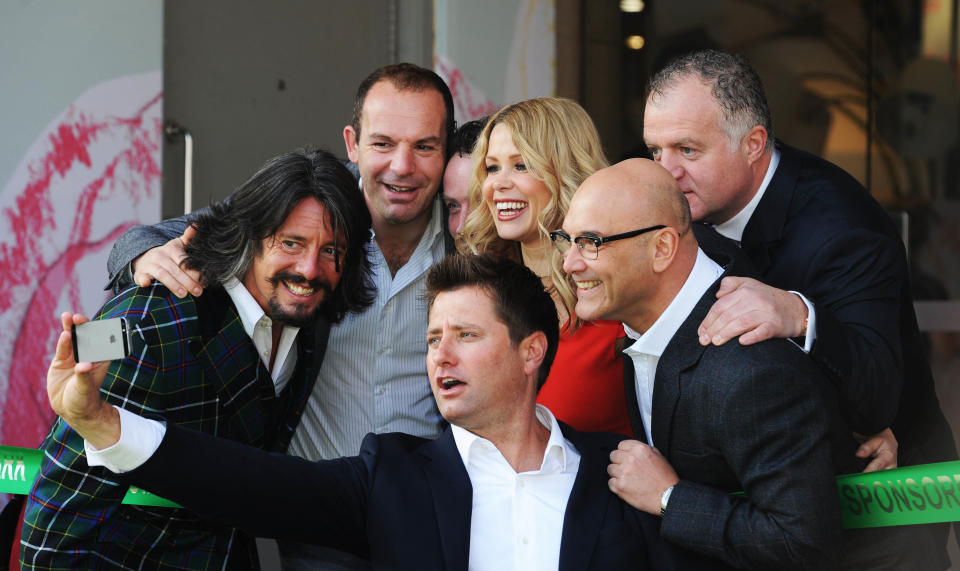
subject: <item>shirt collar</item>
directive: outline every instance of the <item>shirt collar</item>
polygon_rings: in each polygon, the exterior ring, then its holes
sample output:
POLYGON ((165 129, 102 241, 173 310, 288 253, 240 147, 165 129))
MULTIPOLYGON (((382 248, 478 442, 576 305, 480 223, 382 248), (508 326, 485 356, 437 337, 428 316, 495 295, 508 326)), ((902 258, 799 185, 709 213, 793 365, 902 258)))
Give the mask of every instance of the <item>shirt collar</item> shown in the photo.
MULTIPOLYGON (((249 337, 253 338, 254 330, 256 326, 262 319, 266 319, 266 324, 272 328, 272 320, 265 313, 259 304, 243 284, 236 277, 232 277, 223 282, 223 287, 234 304, 238 313, 245 331, 249 337)), ((295 332, 299 331, 298 327, 287 325, 284 326, 295 332)))
MULTIPOLYGON (((418 243, 418 249, 426 242, 432 245, 439 240, 442 242, 443 221, 442 202, 435 197, 431 209, 431 216, 423 235, 418 243)), ((375 232, 371 226, 370 233, 370 241, 373 242, 375 238, 375 232)))
POLYGON ((771 155, 771 159, 760 187, 748 204, 732 218, 721 224, 715 225, 715 230, 720 234, 739 243, 742 239, 745 228, 757 207, 759 202, 767 189, 779 163, 780 157, 780 150, 774 149, 771 155))
MULTIPOLYGON (((550 430, 550 436, 546 445, 540 471, 548 473, 561 472, 572 468, 572 462, 579 458, 576 452, 564 436, 556 419, 550 410, 538 403, 535 410, 537 419, 542 425, 550 430)), ((488 440, 452 423, 451 428, 458 451, 465 466, 469 465, 470 454, 474 447, 486 443, 493 446, 488 440)))
POLYGON ((668 344, 706 291, 723 272, 723 268, 717 264, 698 248, 697 257, 693 268, 678 293, 664 311, 647 331, 641 334, 624 324, 626 334, 637 341, 623 351, 628 355, 637 354, 651 355, 659 359, 668 344))

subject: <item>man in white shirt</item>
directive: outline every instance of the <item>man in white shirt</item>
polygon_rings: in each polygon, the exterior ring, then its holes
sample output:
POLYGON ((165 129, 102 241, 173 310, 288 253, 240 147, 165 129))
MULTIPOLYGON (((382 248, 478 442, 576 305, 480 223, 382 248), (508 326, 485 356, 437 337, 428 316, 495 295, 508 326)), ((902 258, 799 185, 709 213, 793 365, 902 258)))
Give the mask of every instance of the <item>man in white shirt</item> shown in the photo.
POLYGON ((716 558, 731 567, 753 569, 800 569, 830 567, 838 558, 841 537, 838 501, 833 474, 862 469, 852 452, 858 447, 839 415, 833 387, 794 343, 776 339, 747 346, 736 343, 701 346, 696 330, 711 305, 725 271, 700 249, 692 232, 689 206, 670 174, 651 160, 633 159, 596 172, 583 183, 573 197, 561 229, 551 236, 564 255, 563 268, 577 284, 577 314, 583 319, 620 319, 633 343, 623 351, 631 360, 625 371, 629 391, 636 393, 635 432, 647 442, 624 441, 611 456, 609 487, 636 508, 663 516, 661 534, 676 545, 716 558))
POLYGON ((132 469, 126 479, 180 503, 205 516, 224 520, 260 535, 323 543, 367 556, 375 569, 703 569, 705 562, 677 553, 659 539, 655 518, 630 508, 606 489, 606 458, 620 439, 614 435, 579 433, 557 422, 548 409, 535 404, 536 394, 548 374, 559 338, 555 306, 538 278, 523 265, 493 256, 453 256, 431 269, 427 282, 429 316, 426 334, 428 379, 439 409, 452 426, 434 441, 401 434, 367 435, 358 457, 310 462, 294 457, 271 454, 129 415, 120 416, 96 394, 97 376, 88 364, 73 364, 68 333, 62 334, 47 380, 53 408, 86 437, 90 459, 119 471, 132 469))
MULTIPOLYGON (((216 204, 196 219, 184 264, 198 273, 208 290, 203 297, 178 297, 160 284, 129 288, 107 302, 95 319, 125 318, 130 336, 130 356, 98 366, 106 400, 126 410, 163 417, 167 421, 268 450, 285 451, 316 379, 318 347, 314 329, 319 318, 332 323, 369 305, 374 298, 364 249, 371 221, 351 174, 333 155, 323 151, 295 151, 272 159, 225 202, 216 204)), ((126 488, 102 468, 91 467, 82 451, 82 440, 69 424, 58 418, 44 444, 42 471, 26 503, 20 558, 23 569, 96 568, 106 565, 178 569, 247 568, 257 563, 252 538, 229 526, 211 526, 183 510, 158 510, 120 505, 126 488)))
MULTIPOLYGON (((439 436, 443 424, 424 376, 423 332, 426 327, 426 312, 422 297, 427 270, 454 248, 447 232, 442 202, 437 196, 442 179, 449 140, 454 126, 452 95, 436 72, 404 62, 375 69, 358 87, 352 121, 342 130, 348 157, 357 166, 362 194, 373 221, 372 232, 365 246, 376 291, 374 303, 364 312, 351 314, 330 328, 317 381, 288 452, 313 460, 357 454, 366 433, 399 431, 428 438, 439 436)), ((174 291, 199 293, 200 283, 176 264, 182 255, 182 240, 178 237, 188 223, 186 219, 131 230, 114 245, 109 264, 114 279, 123 279, 124 271, 135 257, 133 278, 140 284, 158 278, 174 291)), ((335 562, 332 567, 366 568, 366 563, 341 554, 283 542, 280 547, 285 569, 318 569, 320 559, 335 562)))

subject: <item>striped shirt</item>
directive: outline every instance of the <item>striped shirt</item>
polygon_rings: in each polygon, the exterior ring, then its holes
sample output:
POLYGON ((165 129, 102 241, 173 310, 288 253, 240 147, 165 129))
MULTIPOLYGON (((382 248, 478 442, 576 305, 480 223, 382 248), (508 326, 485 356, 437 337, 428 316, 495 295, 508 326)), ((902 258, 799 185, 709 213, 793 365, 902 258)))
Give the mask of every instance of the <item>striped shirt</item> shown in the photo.
POLYGON ((375 303, 361 314, 349 313, 342 322, 333 326, 317 382, 287 453, 313 460, 357 455, 363 438, 367 433, 400 432, 430 438, 439 437, 442 420, 432 395, 426 371, 426 303, 423 298, 427 270, 445 255, 441 202, 435 200, 430 222, 409 261, 393 276, 372 234, 367 249, 377 290, 375 303))

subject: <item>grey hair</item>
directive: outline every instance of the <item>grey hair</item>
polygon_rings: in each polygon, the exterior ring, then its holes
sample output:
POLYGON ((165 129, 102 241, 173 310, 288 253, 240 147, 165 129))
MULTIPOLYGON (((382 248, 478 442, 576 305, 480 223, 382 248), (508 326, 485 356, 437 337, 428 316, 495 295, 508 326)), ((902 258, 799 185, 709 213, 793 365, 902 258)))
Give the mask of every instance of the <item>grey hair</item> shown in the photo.
POLYGON ((738 145, 745 135, 756 125, 763 126, 767 133, 765 151, 773 150, 774 136, 770 112, 761 79, 745 56, 708 49, 687 53, 673 60, 648 81, 648 97, 654 102, 665 96, 679 81, 694 76, 711 86, 711 93, 721 110, 721 126, 734 146, 738 145))

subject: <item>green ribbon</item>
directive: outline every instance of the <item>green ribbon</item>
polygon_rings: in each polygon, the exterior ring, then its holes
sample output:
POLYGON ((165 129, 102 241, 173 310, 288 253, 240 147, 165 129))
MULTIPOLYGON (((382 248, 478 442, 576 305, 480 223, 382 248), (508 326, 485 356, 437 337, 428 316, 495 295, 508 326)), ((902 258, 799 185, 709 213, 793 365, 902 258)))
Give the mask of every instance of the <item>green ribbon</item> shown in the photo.
MULTIPOLYGON (((960 461, 904 467, 876 472, 841 475, 836 478, 844 528, 848 529, 960 521, 960 461)), ((21 448, 0 445, 0 493, 28 494, 39 471, 43 452, 35 449, 21 448)), ((131 486, 122 500, 123 504, 165 507, 181 507, 175 503, 138 488, 131 486)))
MULTIPOLYGON (((0 445, 0 493, 17 494, 25 495, 29 493, 39 472, 43 454, 41 450, 0 445)), ((122 504, 162 507, 181 507, 180 505, 134 486, 130 486, 122 500, 122 504)))
POLYGON ((847 529, 960 521, 960 461, 954 461, 904 467, 883 471, 837 476, 837 483, 842 509, 843 527, 847 529))

